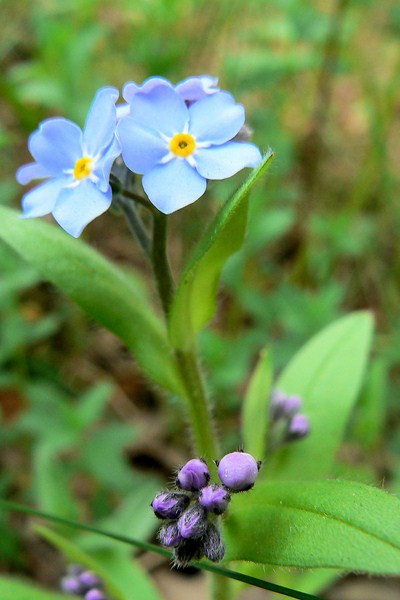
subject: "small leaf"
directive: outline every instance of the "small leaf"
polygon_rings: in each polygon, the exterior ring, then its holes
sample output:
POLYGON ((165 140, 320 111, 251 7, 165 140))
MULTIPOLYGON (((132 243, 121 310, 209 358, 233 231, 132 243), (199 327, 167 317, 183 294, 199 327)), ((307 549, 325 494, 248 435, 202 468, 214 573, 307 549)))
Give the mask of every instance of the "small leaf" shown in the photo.
POLYGON ((270 401, 272 377, 272 367, 270 354, 265 350, 261 352, 259 360, 255 368, 251 378, 243 401, 242 418, 242 433, 244 449, 258 459, 260 459, 264 457, 268 431, 269 401, 270 401))
POLYGON ((232 500, 229 514, 224 526, 227 546, 227 560, 245 560, 266 564, 306 568, 322 567, 389 575, 400 573, 400 501, 384 491, 358 483, 335 480, 328 481, 259 483, 250 494, 239 494, 232 500))
POLYGON ((132 350, 143 369, 158 385, 180 395, 181 391, 181 383, 163 323, 159 320, 151 306, 142 284, 131 271, 128 275, 109 262, 98 253, 83 242, 69 236, 57 228, 37 219, 20 219, 16 212, 0 206, 0 219, 2 224, 0 237, 29 263, 34 266, 50 281, 75 301, 87 314, 116 335, 132 350))
POLYGON ((29 583, 28 580, 24 580, 24 581, 9 577, 0 577, 0 596, 1 600, 73 600, 76 596, 52 592, 36 586, 33 582, 29 583))
POLYGON ((247 220, 247 200, 251 188, 272 160, 273 154, 270 150, 265 156, 259 167, 253 170, 238 191, 230 198, 211 224, 195 249, 182 276, 172 304, 170 315, 170 338, 174 347, 178 349, 183 349, 193 344, 195 336, 204 324, 211 318, 215 311, 215 301, 218 282, 223 266, 230 255, 240 249, 244 239, 247 220))
POLYGON ((311 423, 311 433, 306 439, 288 444, 276 453, 263 471, 266 477, 278 479, 310 479, 322 477, 330 473, 338 447, 342 439, 362 383, 371 342, 373 325, 371 314, 367 312, 358 312, 340 319, 312 338, 296 355, 279 378, 276 387, 289 394, 299 394, 303 400, 303 411, 311 423))

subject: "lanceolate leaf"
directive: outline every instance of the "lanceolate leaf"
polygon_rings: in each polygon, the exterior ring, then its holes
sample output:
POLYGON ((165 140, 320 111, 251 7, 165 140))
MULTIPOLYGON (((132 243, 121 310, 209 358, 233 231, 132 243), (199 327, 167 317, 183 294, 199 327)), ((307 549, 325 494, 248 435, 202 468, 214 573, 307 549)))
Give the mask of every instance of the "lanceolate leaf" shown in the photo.
POLYGON ((233 498, 224 528, 227 547, 227 560, 246 560, 267 564, 305 568, 323 567, 382 574, 400 574, 400 500, 385 492, 363 484, 344 481, 328 480, 327 481, 258 483, 250 494, 239 494, 233 498))
POLYGON ((373 326, 372 315, 367 312, 359 312, 344 317, 322 331, 303 347, 289 364, 277 382, 276 387, 290 394, 299 394, 303 399, 303 412, 308 416, 311 426, 311 433, 306 439, 288 444, 279 451, 265 467, 265 477, 283 479, 320 479, 330 473, 338 447, 341 442, 362 383, 371 342, 373 326))
POLYGON ((98 322, 120 337, 131 350, 146 373, 159 385, 181 395, 181 387, 174 360, 163 324, 156 316, 150 305, 141 283, 131 272, 128 276, 83 242, 67 235, 59 229, 38 219, 21 220, 15 212, 0 206, 1 238, 27 261, 38 269, 44 277, 53 283, 69 296, 86 312, 98 322))
POLYGON ((215 310, 215 301, 218 282, 222 268, 230 255, 240 249, 244 239, 247 220, 247 201, 250 190, 272 159, 273 155, 270 150, 265 156, 260 166, 253 170, 241 187, 228 201, 212 223, 197 246, 180 281, 170 312, 170 338, 175 348, 182 349, 191 345, 196 334, 201 328, 212 316, 215 310))
POLYGON ((269 402, 271 393, 272 371, 271 358, 269 352, 265 350, 260 354, 259 360, 255 368, 243 401, 242 418, 242 437, 245 450, 259 459, 264 458, 268 432, 268 424, 269 402))

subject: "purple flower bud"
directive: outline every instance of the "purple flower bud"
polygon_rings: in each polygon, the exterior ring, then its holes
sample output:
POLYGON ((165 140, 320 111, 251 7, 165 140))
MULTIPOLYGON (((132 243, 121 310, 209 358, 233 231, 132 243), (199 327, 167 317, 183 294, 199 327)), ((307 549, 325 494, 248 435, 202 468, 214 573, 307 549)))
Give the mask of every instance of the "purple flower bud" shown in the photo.
POLYGON ((70 576, 77 577, 85 570, 83 566, 78 564, 71 564, 67 566, 67 575, 70 576))
POLYGON ((183 513, 177 522, 177 524, 180 535, 184 538, 196 539, 202 536, 205 530, 206 518, 206 514, 204 509, 201 505, 196 504, 183 513))
POLYGON ((161 527, 158 533, 158 539, 164 546, 169 547, 174 547, 178 545, 183 539, 179 532, 178 527, 176 522, 171 522, 166 524, 161 527))
POLYGON ((216 484, 212 484, 202 488, 199 494, 199 503, 208 511, 220 515, 227 509, 228 504, 230 500, 230 496, 228 492, 222 487, 216 484))
POLYGON ((159 518, 175 519, 179 517, 188 505, 190 501, 189 497, 183 493, 171 492, 162 492, 156 495, 156 496, 151 504, 155 514, 159 518))
POLYGON ((194 492, 199 490, 207 484, 210 478, 209 470, 204 460, 200 459, 191 459, 179 470, 176 483, 178 487, 185 490, 194 492))
POLYGON ((191 560, 196 559, 200 559, 203 555, 202 548, 201 544, 199 540, 189 539, 185 539, 174 549, 174 566, 181 568, 186 567, 191 560))
POLYGON ((82 587, 77 577, 69 576, 65 576, 67 577, 62 578, 60 585, 61 590, 64 592, 71 594, 80 595, 82 591, 82 587))
POLYGON ((226 455, 218 462, 218 474, 224 486, 225 486, 232 492, 245 491, 251 489, 258 475, 260 464, 250 454, 243 452, 233 452, 226 455))
POLYGON ((213 524, 209 523, 205 534, 202 539, 202 549, 205 557, 214 562, 218 562, 222 560, 225 554, 226 548, 219 531, 217 527, 213 524))
POLYGON ((84 597, 84 600, 106 600, 106 598, 105 593, 98 589, 92 589, 86 593, 84 597))
POLYGON ((85 571, 79 575, 79 580, 82 586, 87 590, 88 590, 95 587, 100 587, 101 585, 101 581, 100 579, 94 572, 90 571, 85 571))
POLYGON ((301 409, 302 401, 299 395, 289 395, 279 390, 273 390, 270 408, 271 416, 272 420, 275 421, 281 418, 290 417, 297 413, 301 409))
POLYGON ((286 441, 292 441, 306 437, 310 432, 310 424, 308 419, 305 415, 301 414, 297 414, 291 419, 286 436, 286 441))

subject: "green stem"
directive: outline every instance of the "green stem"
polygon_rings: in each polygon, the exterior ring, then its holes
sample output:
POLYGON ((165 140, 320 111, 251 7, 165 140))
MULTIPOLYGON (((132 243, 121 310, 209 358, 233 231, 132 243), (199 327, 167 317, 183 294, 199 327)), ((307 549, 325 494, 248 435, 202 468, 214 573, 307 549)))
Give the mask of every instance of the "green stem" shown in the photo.
POLYGON ((213 420, 211 408, 206 391, 204 381, 194 349, 187 350, 177 350, 176 354, 178 365, 186 390, 187 407, 193 434, 193 442, 196 453, 200 456, 210 462, 209 466, 212 467, 211 461, 219 457, 219 446, 213 424, 213 420))
POLYGON ((128 224, 130 230, 138 241, 143 250, 148 257, 151 257, 151 247, 150 240, 141 220, 137 214, 135 205, 131 201, 127 200, 120 195, 116 200, 116 204, 121 210, 128 224))
POLYGON ((168 317, 170 307, 174 292, 174 284, 168 261, 166 248, 167 242, 167 217, 163 214, 158 212, 153 214, 153 239, 151 253, 152 264, 156 279, 159 294, 163 309, 166 317, 168 317))

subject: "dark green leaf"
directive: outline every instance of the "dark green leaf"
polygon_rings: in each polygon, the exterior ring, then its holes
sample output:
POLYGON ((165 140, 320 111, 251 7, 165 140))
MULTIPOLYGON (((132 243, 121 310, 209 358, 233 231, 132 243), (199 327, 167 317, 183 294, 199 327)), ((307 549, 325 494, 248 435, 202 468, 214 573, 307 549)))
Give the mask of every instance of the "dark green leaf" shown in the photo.
POLYGON ((308 568, 323 567, 390 575, 400 573, 400 501, 386 492, 363 484, 337 480, 328 481, 259 483, 250 494, 239 494, 232 500, 228 517, 224 525, 227 548, 227 560, 245 560, 274 565, 308 568))
POLYGON ((180 395, 181 384, 163 323, 157 318, 141 283, 132 272, 128 275, 110 263, 98 253, 83 242, 70 237, 60 229, 37 219, 19 219, 16 212, 0 206, 0 219, 2 224, 0 236, 27 261, 38 269, 44 277, 56 285, 94 319, 120 337, 133 352, 144 370, 157 384, 180 395))
POLYGON ((215 301, 218 283, 222 268, 229 257, 241 247, 245 234, 247 219, 247 201, 250 190, 272 159, 273 155, 270 150, 265 156, 260 166, 253 170, 238 191, 230 198, 211 224, 195 249, 182 276, 171 308, 170 319, 170 336, 173 346, 179 349, 192 345, 196 334, 215 312, 215 301))

